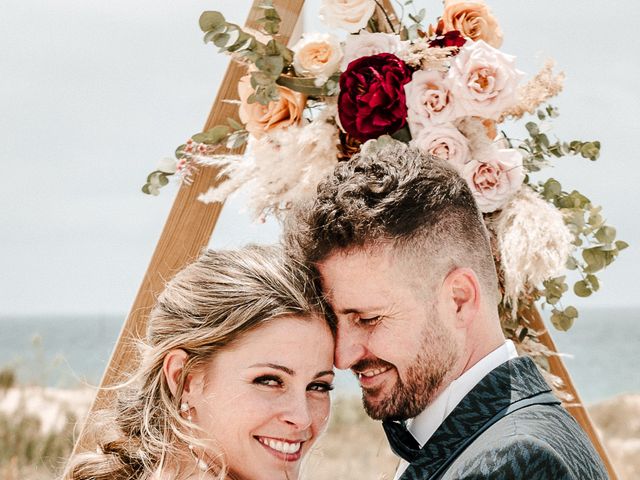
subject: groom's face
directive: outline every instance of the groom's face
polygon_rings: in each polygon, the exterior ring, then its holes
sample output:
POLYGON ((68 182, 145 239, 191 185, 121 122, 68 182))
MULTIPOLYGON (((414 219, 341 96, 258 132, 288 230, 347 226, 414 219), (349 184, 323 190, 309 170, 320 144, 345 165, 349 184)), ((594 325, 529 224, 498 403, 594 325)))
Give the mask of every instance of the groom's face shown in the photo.
POLYGON ((415 274, 429 275, 417 268, 410 268, 393 255, 392 247, 379 247, 375 250, 362 249, 334 253, 318 265, 324 292, 337 318, 338 324, 335 357, 336 367, 343 369, 352 369, 357 376, 362 389, 364 406, 370 416, 377 419, 392 418, 401 419, 413 417, 420 413, 451 380, 450 376, 459 356, 454 337, 443 316, 439 294, 439 282, 418 278, 415 274))

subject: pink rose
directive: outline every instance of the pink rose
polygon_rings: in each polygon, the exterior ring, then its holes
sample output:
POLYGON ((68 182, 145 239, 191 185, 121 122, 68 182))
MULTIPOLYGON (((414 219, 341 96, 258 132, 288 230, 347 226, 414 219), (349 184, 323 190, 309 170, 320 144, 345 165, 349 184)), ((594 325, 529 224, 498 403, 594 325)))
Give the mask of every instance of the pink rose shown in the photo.
POLYGON ((422 129, 417 136, 412 139, 410 144, 422 152, 436 156, 448 162, 457 170, 461 173, 466 163, 470 161, 470 152, 467 138, 456 128, 448 124, 444 124, 422 129))
POLYGON ((517 149, 496 149, 494 158, 489 161, 483 162, 472 160, 463 167, 462 174, 472 191, 481 213, 490 213, 503 207, 520 188, 525 176, 522 165, 522 156, 517 149))
POLYGON ((376 33, 371 33, 365 30, 361 30, 357 35, 350 35, 346 38, 344 48, 344 56, 342 61, 341 70, 345 72, 350 62, 362 57, 376 55, 380 53, 389 53, 396 54, 401 50, 406 42, 402 42, 398 35, 378 32, 376 33))
POLYGON ((454 107, 453 96, 449 88, 449 82, 443 73, 433 70, 419 70, 413 73, 412 80, 405 87, 406 98, 408 111, 408 121, 412 136, 418 136, 420 130, 428 126, 450 122, 455 119, 457 115, 454 107))
POLYGON ((456 105, 460 116, 478 116, 484 118, 497 119, 501 114, 515 103, 518 83, 523 74, 515 68, 515 57, 503 53, 481 40, 477 42, 468 42, 454 59, 448 74, 452 92, 456 99, 456 105))

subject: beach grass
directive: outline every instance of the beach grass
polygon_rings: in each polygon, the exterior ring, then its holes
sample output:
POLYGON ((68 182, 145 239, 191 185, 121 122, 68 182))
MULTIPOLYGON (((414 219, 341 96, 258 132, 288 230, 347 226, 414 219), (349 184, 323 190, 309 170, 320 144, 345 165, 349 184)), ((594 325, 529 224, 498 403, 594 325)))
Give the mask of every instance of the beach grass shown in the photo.
MULTIPOLYGON (((87 389, 65 390, 19 385, 11 369, 0 369, 0 478, 4 480, 36 480, 53 479, 59 476, 66 460, 72 449, 78 421, 89 408, 93 392, 87 389)), ((362 408, 360 399, 352 396, 336 396, 333 403, 332 414, 328 429, 309 455, 303 470, 302 480, 350 480, 354 479, 391 480, 398 460, 389 450, 380 424, 368 418, 362 408)), ((591 406, 589 410, 622 480, 640 479, 640 395, 623 395, 591 406)))

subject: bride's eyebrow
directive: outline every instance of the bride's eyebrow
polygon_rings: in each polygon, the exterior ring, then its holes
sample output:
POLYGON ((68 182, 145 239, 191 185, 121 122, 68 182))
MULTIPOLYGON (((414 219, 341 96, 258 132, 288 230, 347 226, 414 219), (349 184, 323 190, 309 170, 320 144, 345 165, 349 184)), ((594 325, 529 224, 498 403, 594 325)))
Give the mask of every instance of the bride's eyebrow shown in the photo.
POLYGON ((335 372, 332 370, 325 370, 327 371, 322 371, 317 373, 314 378, 318 378, 324 376, 324 375, 328 375, 335 376, 335 372))
POLYGON ((260 367, 262 368, 267 367, 282 371, 286 373, 291 376, 295 376, 295 372, 289 368, 278 364, 270 363, 261 363, 259 364, 254 364, 249 367, 250 368, 260 367))

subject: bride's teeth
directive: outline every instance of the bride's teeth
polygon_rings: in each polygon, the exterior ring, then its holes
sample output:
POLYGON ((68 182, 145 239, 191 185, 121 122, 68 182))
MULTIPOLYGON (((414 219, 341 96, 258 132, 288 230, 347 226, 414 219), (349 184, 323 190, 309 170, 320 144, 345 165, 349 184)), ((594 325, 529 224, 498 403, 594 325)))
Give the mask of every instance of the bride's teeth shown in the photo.
POLYGON ((260 437, 259 440, 262 443, 277 451, 287 454, 293 454, 299 451, 301 444, 300 442, 294 443, 279 441, 274 440, 260 437))

